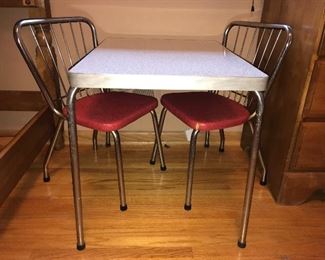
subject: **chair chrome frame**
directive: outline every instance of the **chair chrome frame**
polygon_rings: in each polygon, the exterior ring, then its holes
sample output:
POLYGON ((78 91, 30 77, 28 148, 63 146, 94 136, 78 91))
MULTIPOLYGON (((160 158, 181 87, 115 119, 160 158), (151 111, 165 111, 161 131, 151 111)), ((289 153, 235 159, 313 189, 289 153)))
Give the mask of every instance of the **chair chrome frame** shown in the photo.
MULTIPOLYGON (((98 42, 96 30, 94 24, 88 19, 84 17, 59 17, 57 18, 23 19, 17 22, 14 27, 14 37, 16 44, 31 72, 44 98, 51 109, 58 118, 58 122, 48 150, 45 157, 43 169, 44 171, 44 181, 49 181, 50 179, 48 172, 48 163, 53 152, 54 146, 65 119, 67 119, 60 109, 64 106, 68 108, 68 114, 71 120, 67 120, 70 127, 73 123, 74 128, 69 133, 73 191, 77 239, 77 249, 82 250, 85 248, 81 195, 78 148, 77 143, 77 131, 75 119, 75 110, 74 108, 77 94, 81 95, 89 95, 88 89, 79 89, 71 87, 69 82, 65 82, 60 73, 61 71, 58 65, 58 60, 64 68, 65 72, 95 48, 98 46, 98 42), (37 49, 42 57, 43 62, 46 64, 47 73, 54 78, 58 80, 59 87, 56 86, 57 95, 62 87, 65 93, 53 99, 48 89, 47 85, 36 66, 34 59, 25 42, 22 31, 24 27, 29 27, 31 33, 35 41, 37 49), (72 47, 64 46, 64 51, 61 47, 56 33, 61 30, 61 40, 67 45, 66 36, 62 27, 63 24, 68 25, 69 31, 71 35, 72 47), (88 26, 92 37, 92 45, 90 49, 86 47, 82 25, 88 26), (75 27, 80 28, 79 36, 83 46, 80 48, 84 50, 81 56, 80 49, 77 45, 75 27), (44 41, 48 57, 43 52, 39 38, 44 41), (58 52, 58 57, 52 49, 50 40, 54 44, 58 52), (75 55, 77 52, 77 58, 73 59, 72 50, 70 48, 75 47, 75 55), (53 29, 53 25, 58 25, 59 27, 57 32, 53 29), (69 65, 62 54, 65 51, 69 65), (49 35, 46 35, 46 30, 49 30, 49 35), (48 63, 53 67, 53 71, 48 63)), ((120 140, 119 132, 116 130, 111 132, 115 143, 116 162, 117 168, 118 184, 120 200, 120 210, 123 211, 127 209, 124 182, 124 178, 120 140)), ((152 119, 156 137, 158 141, 158 149, 161 162, 161 171, 166 169, 158 127, 158 120, 155 110, 150 111, 152 119)), ((97 143, 97 130, 94 130, 93 137, 93 143, 95 150, 97 143)))
MULTIPOLYGON (((243 38, 246 39, 248 28, 255 28, 255 30, 261 29, 263 31, 256 34, 257 39, 255 52, 253 61, 245 60, 269 75, 266 90, 265 92, 255 91, 250 92, 254 99, 248 99, 247 93, 240 93, 234 92, 235 96, 239 95, 240 102, 244 96, 244 102, 255 100, 255 109, 248 121, 253 134, 252 143, 250 154, 250 159, 245 192, 240 235, 238 241, 238 245, 241 249, 246 247, 246 239, 250 212, 253 194, 254 183, 257 158, 259 157, 265 170, 265 168, 259 148, 262 119, 264 108, 264 101, 271 88, 273 82, 276 76, 285 55, 292 41, 292 31, 291 26, 279 24, 269 24, 256 22, 234 21, 227 26, 224 32, 222 45, 242 58, 243 46, 237 52, 237 42, 240 28, 247 28, 243 38), (283 33, 285 34, 284 41, 282 44, 274 66, 270 72, 266 72, 272 55, 280 38, 283 33), (237 26, 238 29, 233 49, 228 47, 228 37, 231 30, 237 26), (274 32, 278 33, 275 37, 274 46, 272 46, 268 56, 266 56, 267 52, 265 51, 272 41, 272 37, 274 37, 274 32), (262 55, 258 56, 263 40, 266 48, 262 50, 262 55), (270 30, 270 33, 264 40, 265 30, 270 30)), ((194 165, 196 149, 196 141, 199 130, 193 128, 191 136, 189 153, 186 194, 184 209, 191 210, 191 203, 193 180, 194 165)), ((159 121, 159 130, 161 135, 167 110, 164 106, 159 121)), ((221 140, 219 148, 220 152, 224 150, 224 132, 221 128, 220 134, 221 140)), ((155 142, 150 161, 154 165, 157 151, 157 145, 155 142)), ((208 137, 210 133, 206 133, 205 146, 209 146, 208 137)), ((261 182, 266 182, 266 171, 264 171, 261 182)))
MULTIPOLYGON (((18 48, 30 70, 35 80, 41 91, 42 95, 52 111, 59 118, 55 129, 55 133, 50 143, 49 149, 47 151, 43 166, 44 177, 43 175, 44 182, 50 182, 50 177, 48 171, 48 165, 54 149, 57 138, 62 128, 65 117, 60 109, 64 105, 63 98, 66 96, 61 97, 60 92, 57 92, 58 96, 57 99, 53 99, 42 77, 40 76, 38 68, 36 67, 34 59, 29 51, 29 49, 23 39, 22 31, 24 27, 29 27, 34 41, 36 42, 38 50, 42 56, 44 63, 46 63, 48 71, 50 69, 45 56, 42 50, 38 37, 41 37, 45 42, 47 50, 50 54, 50 58, 54 69, 60 82, 57 84, 62 84, 66 92, 66 85, 60 75, 59 68, 56 64, 56 58, 55 54, 51 49, 51 43, 48 38, 50 37, 54 45, 55 44, 60 48, 57 37, 53 30, 52 26, 56 24, 70 24, 71 32, 73 34, 74 46, 77 50, 78 48, 75 37, 75 32, 71 24, 79 23, 82 35, 83 33, 81 28, 82 24, 87 25, 91 33, 92 39, 92 49, 98 46, 98 42, 96 29, 93 23, 88 19, 84 17, 62 17, 58 18, 50 18, 28 19, 24 19, 17 22, 14 27, 14 38, 18 48), (45 27, 48 26, 50 31, 50 36, 46 36, 45 27), (37 36, 36 26, 38 26, 41 36, 37 36)), ((66 61, 63 61, 64 65, 68 67, 73 65, 71 54, 72 50, 66 47, 66 51, 69 53, 70 63, 65 65, 66 61)), ((84 54, 85 56, 90 50, 86 50, 84 36, 82 36, 84 48, 84 54)), ((63 50, 60 50, 58 55, 61 60, 65 60, 62 56, 63 50)), ((65 41, 66 41, 65 34, 62 28, 62 33, 65 41)), ((77 51, 79 56, 81 54, 77 51)))
MULTIPOLYGON (((270 76, 267 85, 267 89, 264 93, 264 96, 266 96, 276 76, 283 59, 287 50, 291 43, 292 33, 291 27, 286 25, 280 24, 271 24, 251 22, 235 21, 227 26, 224 32, 222 44, 236 54, 241 57, 242 57, 243 48, 238 49, 236 45, 238 40, 239 30, 237 31, 236 42, 233 48, 228 48, 228 36, 233 27, 237 27, 240 26, 246 28, 252 26, 256 28, 262 28, 265 30, 257 37, 263 38, 266 29, 270 29, 272 30, 271 34, 268 39, 267 45, 269 45, 271 37, 275 30, 287 33, 288 37, 285 44, 283 49, 278 58, 275 69, 270 73, 266 73, 270 76)), ((264 186, 267 184, 267 173, 266 168, 262 154, 259 148, 258 153, 258 157, 262 171, 261 175, 260 184, 264 186)), ((225 138, 224 129, 220 129, 219 132, 220 137, 219 152, 224 152, 225 138)), ((204 147, 209 147, 210 145, 209 138, 210 140, 210 132, 206 130, 205 135, 204 147)), ((262 65, 263 56, 267 57, 266 52, 264 52, 258 63, 254 66, 264 71, 261 65, 262 65)), ((248 126, 252 133, 254 132, 253 120, 248 120, 248 126)), ((246 36, 248 35, 246 30, 244 42, 241 44, 245 45, 246 36)), ((257 57, 255 56, 253 61, 246 60, 253 64, 257 57)), ((279 39, 280 34, 277 35, 276 44, 279 39)), ((257 47, 256 55, 261 42, 260 41, 257 47)), ((255 118, 254 112, 251 116, 251 119, 255 118)), ((274 48, 273 48, 271 53, 268 58, 273 54, 274 48)), ((245 95, 245 99, 249 98, 245 95)), ((236 94, 234 98, 236 100, 236 94)), ((266 62, 266 67, 268 64, 266 62)))

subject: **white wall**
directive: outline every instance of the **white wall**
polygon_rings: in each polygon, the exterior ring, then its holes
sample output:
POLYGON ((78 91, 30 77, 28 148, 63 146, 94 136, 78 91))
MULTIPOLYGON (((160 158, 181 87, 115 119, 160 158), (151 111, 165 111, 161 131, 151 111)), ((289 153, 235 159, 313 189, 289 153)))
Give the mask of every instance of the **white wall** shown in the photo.
POLYGON ((261 0, 255 1, 255 12, 250 12, 252 0, 147 0, 56 0, 51 2, 52 12, 53 16, 83 15, 94 21, 99 33, 99 37, 103 38, 110 34, 160 35, 177 36, 202 37, 210 36, 220 38, 226 24, 233 20, 260 20, 261 12, 263 1, 261 0))
MULTIPOLYGON (((221 41, 222 34, 226 24, 233 20, 252 20, 256 21, 260 20, 263 3, 263 0, 255 0, 255 12, 251 12, 251 0, 51 0, 52 16, 70 16, 79 15, 88 17, 94 22, 98 31, 99 41, 110 35, 122 34, 133 35, 146 35, 194 38, 215 38, 221 41)), ((20 58, 11 38, 11 30, 14 21, 21 17, 29 15, 26 10, 16 9, 0 8, 0 17, 1 38, 5 37, 5 47, 0 49, 1 64, 0 67, 0 89, 35 89, 35 84, 30 75, 26 67, 20 58)), ((148 118, 128 128, 130 130, 144 130, 151 129, 151 119, 148 118)), ((183 125, 176 120, 171 118, 167 118, 166 130, 180 130, 185 129, 183 125)), ((18 127, 13 118, 11 128, 18 127)), ((0 112, 0 122, 4 121, 4 115, 0 112)), ((6 124, 10 124, 7 119, 6 124)))

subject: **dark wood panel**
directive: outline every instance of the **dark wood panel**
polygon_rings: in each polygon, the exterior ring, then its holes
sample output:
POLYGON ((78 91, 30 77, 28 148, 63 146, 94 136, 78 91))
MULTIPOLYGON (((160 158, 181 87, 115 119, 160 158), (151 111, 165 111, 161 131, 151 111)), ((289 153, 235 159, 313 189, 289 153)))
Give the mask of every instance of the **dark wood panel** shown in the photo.
POLYGON ((325 118, 325 57, 317 61, 314 68, 306 101, 304 112, 304 119, 314 119, 325 118))
MULTIPOLYGON (((298 205, 303 203, 310 199, 312 199, 315 194, 319 191, 323 190, 325 186, 325 172, 285 172, 284 175, 281 189, 279 194, 276 199, 277 203, 285 205, 298 205)), ((322 193, 322 198, 324 198, 324 193, 322 193)))
POLYGON ((37 1, 35 0, 0 0, 0 7, 37 7, 37 1))
POLYGON ((30 8, 30 17, 51 17, 51 13, 50 0, 0 0, 0 8, 2 7, 17 8, 30 8))
POLYGON ((280 190, 284 172, 288 170, 290 158, 289 152, 292 145, 295 140, 294 134, 296 130, 297 123, 302 119, 299 116, 299 111, 304 101, 303 99, 306 92, 306 81, 311 72, 313 59, 315 52, 318 48, 320 37, 320 22, 323 18, 324 0, 285 0, 281 1, 265 0, 262 18, 262 22, 283 23, 290 25, 293 29, 293 42, 290 48, 282 66, 266 101, 265 111, 263 120, 262 135, 262 150, 266 165, 268 174, 268 186, 274 197, 278 197, 280 190))
POLYGON ((0 205, 1 205, 18 182, 23 174, 28 168, 49 138, 53 135, 54 128, 52 112, 45 108, 44 108, 27 123, 23 129, 19 131, 15 137, 0 151, 0 205))
POLYGON ((12 111, 38 111, 44 107, 45 103, 39 91, 11 91, 4 90, 0 91, 0 112, 1 110, 12 111))
POLYGON ((313 170, 324 170, 325 166, 325 122, 303 122, 300 127, 298 132, 296 144, 293 155, 290 168, 292 170, 306 170, 304 171, 313 170))

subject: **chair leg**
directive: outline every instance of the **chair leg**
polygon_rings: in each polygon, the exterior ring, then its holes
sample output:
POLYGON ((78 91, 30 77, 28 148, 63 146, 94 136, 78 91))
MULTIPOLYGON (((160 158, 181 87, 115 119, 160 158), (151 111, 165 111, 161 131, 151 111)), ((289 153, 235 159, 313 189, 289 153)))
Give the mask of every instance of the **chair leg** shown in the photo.
MULTIPOLYGON (((163 108, 160 115, 159 124, 159 135, 161 136, 166 115, 167 109, 165 108, 163 108)), ((157 143, 157 139, 155 139, 155 143, 154 144, 150 161, 150 164, 155 164, 156 160, 157 151, 158 147, 157 143)))
POLYGON ((161 140, 161 132, 159 129, 157 117, 155 110, 151 110, 153 111, 150 111, 152 118, 155 134, 155 143, 158 148, 159 155, 160 161, 160 167, 162 171, 165 171, 166 169, 165 161, 163 151, 161 140))
MULTIPOLYGON (((258 157, 260 164, 262 168, 262 172, 260 181, 260 185, 265 186, 267 183, 267 173, 266 168, 262 154, 260 149, 258 149, 258 157)), ((253 122, 251 121, 249 121, 249 126, 252 133, 254 134, 254 129, 253 122)))
POLYGON ((205 138, 204 147, 209 147, 210 132, 208 131, 206 131, 205 134, 205 138))
POLYGON ((265 165, 263 157, 260 148, 258 151, 258 158, 262 168, 262 172, 260 181, 260 185, 265 186, 267 183, 267 174, 265 165))
POLYGON ((51 141, 45 157, 43 165, 43 178, 44 182, 48 182, 50 181, 50 177, 48 173, 48 165, 51 157, 53 153, 54 147, 61 129, 63 125, 64 119, 62 118, 60 118, 56 127, 54 135, 51 141))
POLYGON ((199 132, 199 130, 194 130, 194 128, 191 135, 190 148, 189 154, 188 169, 187 184, 186 191, 186 195, 184 209, 187 210, 191 210, 191 199, 192 195, 193 177, 194 167, 196 150, 196 146, 197 136, 199 132))
POLYGON ((98 142, 97 143, 98 130, 93 130, 92 143, 93 141, 93 150, 97 150, 98 142))
POLYGON ((115 145, 116 163, 117 167, 118 179, 118 184, 120 199, 120 210, 123 211, 127 210, 127 206, 125 193, 124 178, 123 167, 122 158, 120 141, 120 137, 118 131, 113 131, 111 132, 114 139, 115 145))
POLYGON ((105 138, 106 136, 105 141, 105 145, 106 147, 110 147, 111 145, 111 141, 110 132, 106 132, 105 138))
POLYGON ((220 152, 224 152, 225 137, 224 130, 225 129, 219 129, 220 140, 219 151, 220 152))

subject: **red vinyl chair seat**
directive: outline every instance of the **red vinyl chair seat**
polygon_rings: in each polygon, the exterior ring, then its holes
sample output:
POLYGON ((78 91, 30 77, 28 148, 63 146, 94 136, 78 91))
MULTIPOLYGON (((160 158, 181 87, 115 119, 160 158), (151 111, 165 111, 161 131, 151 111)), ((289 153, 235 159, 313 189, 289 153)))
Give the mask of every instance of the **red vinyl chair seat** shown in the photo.
MULTIPOLYGON (((110 92, 106 93, 101 93, 89 96, 76 100, 75 110, 76 112, 76 124, 101 131, 108 132, 118 130, 133 122, 153 110, 158 106, 158 101, 154 97, 136 94, 135 93, 117 92, 110 92)), ((64 109, 64 114, 67 115, 67 106, 64 109)))
POLYGON ((246 108, 234 101, 222 96, 208 92, 186 92, 182 93, 169 93, 162 96, 161 103, 165 108, 190 127, 197 130, 205 130, 224 129, 242 124, 248 120, 250 114, 246 108))

